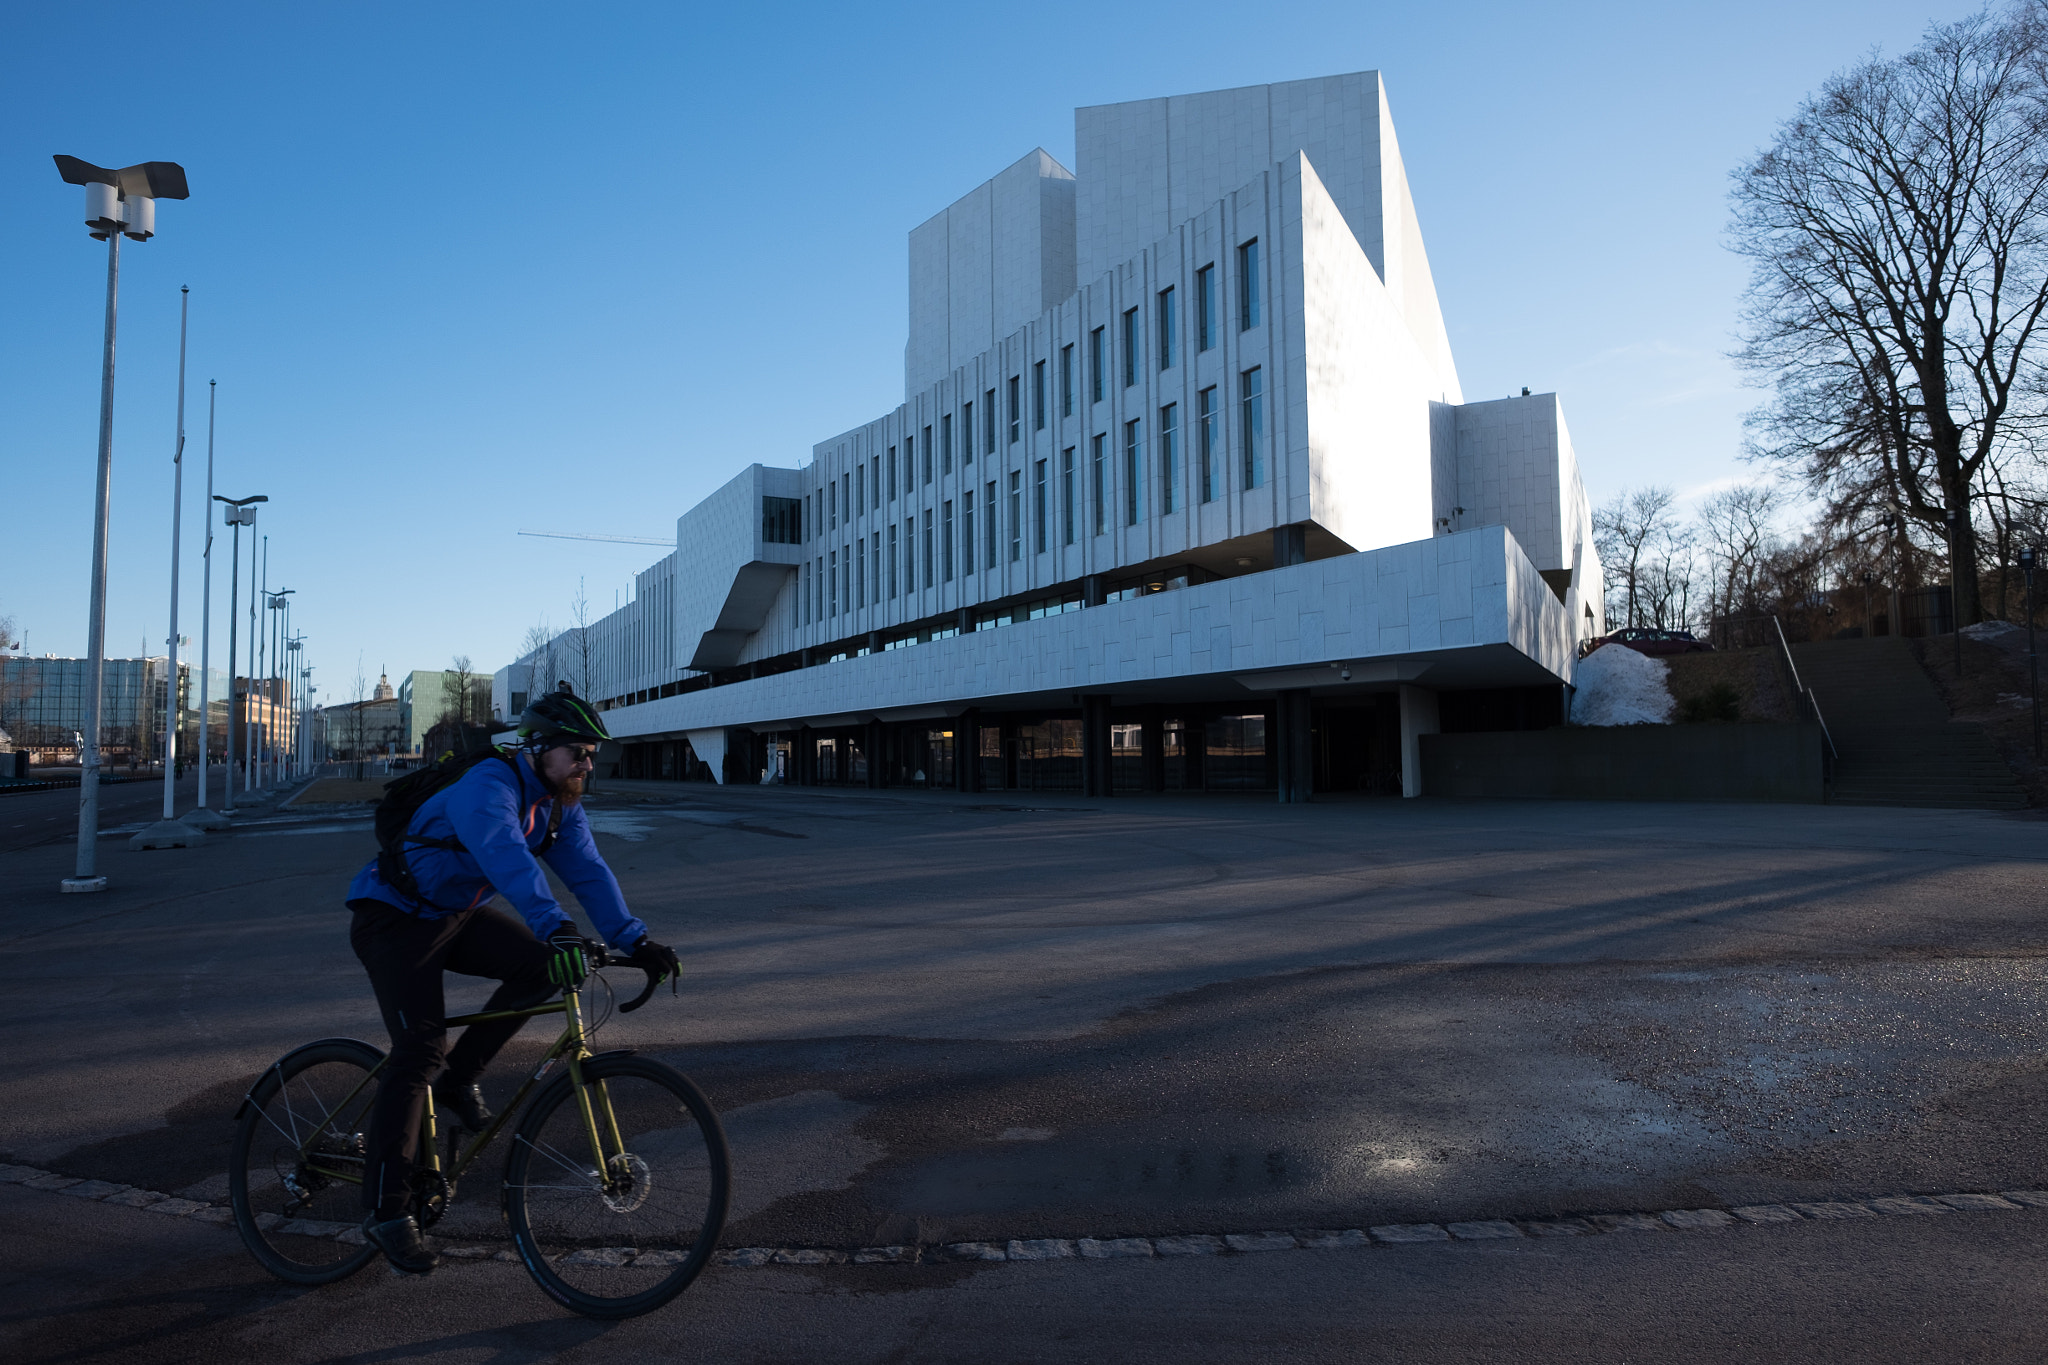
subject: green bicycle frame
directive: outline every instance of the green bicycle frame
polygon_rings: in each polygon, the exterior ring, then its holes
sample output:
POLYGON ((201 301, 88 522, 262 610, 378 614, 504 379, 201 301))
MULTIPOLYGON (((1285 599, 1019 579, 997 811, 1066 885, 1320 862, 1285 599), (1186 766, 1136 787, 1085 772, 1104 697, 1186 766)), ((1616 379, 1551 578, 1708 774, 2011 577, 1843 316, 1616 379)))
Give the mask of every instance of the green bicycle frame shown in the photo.
MULTIPOLYGON (((566 1058, 581 1117, 601 1179, 609 1181, 613 1157, 624 1154, 624 1144, 608 1093, 601 1082, 585 1082, 582 1064, 590 1055, 585 1039, 579 997, 572 993, 545 1005, 510 1011, 492 1011, 449 1017, 443 1025, 453 1028, 484 1022, 531 1018, 558 1013, 566 1018, 562 1034, 548 1050, 540 1066, 522 1082, 517 1092, 485 1129, 456 1154, 444 1172, 440 1158, 436 1119, 431 1090, 426 1097, 420 1140, 422 1166, 442 1175, 452 1188, 558 1061, 566 1058)), ((317 1132, 300 1144, 297 1157, 307 1170, 342 1182, 362 1184, 363 1173, 332 1169, 310 1150, 317 1132)), ((344 1111, 383 1070, 388 1058, 370 1071, 335 1107, 335 1112, 344 1111)))

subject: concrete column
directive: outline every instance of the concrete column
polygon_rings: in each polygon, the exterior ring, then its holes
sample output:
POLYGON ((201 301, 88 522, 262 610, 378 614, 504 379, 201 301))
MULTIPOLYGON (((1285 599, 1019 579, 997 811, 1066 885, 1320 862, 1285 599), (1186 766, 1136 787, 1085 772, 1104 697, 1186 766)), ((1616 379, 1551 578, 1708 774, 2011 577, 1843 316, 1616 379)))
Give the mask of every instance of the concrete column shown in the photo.
POLYGON ((1083 577, 1083 607, 1098 607, 1105 604, 1106 588, 1104 576, 1099 574, 1093 574, 1083 577))
POLYGON ((884 725, 878 720, 871 720, 865 728, 864 745, 866 764, 866 785, 872 790, 882 787, 882 752, 884 725))
POLYGON ((873 630, 868 633, 867 646, 871 654, 882 652, 882 633, 878 630, 873 630))
POLYGON ((1308 689, 1289 689, 1277 693, 1275 712, 1277 771, 1277 800, 1284 804, 1306 803, 1311 799, 1313 782, 1313 759, 1311 737, 1311 701, 1308 689))
POLYGON ((956 789, 964 794, 979 790, 979 735, 978 710, 969 707, 955 723, 955 767, 956 789))
POLYGON ((1159 793, 1165 790, 1163 731, 1164 718, 1157 706, 1145 710, 1142 718, 1141 737, 1141 758, 1142 790, 1147 793, 1159 793))
POLYGON ((1110 698, 1105 695, 1083 695, 1082 735, 1084 794, 1095 797, 1107 797, 1113 794, 1113 776, 1109 711, 1110 698))
POLYGON ((1275 568, 1281 568, 1306 562, 1305 526, 1301 524, 1276 526, 1273 530, 1273 555, 1275 568))
POLYGON ((1402 795, 1405 799, 1423 795, 1420 737, 1440 732, 1437 694, 1432 690, 1404 683, 1399 689, 1402 795))

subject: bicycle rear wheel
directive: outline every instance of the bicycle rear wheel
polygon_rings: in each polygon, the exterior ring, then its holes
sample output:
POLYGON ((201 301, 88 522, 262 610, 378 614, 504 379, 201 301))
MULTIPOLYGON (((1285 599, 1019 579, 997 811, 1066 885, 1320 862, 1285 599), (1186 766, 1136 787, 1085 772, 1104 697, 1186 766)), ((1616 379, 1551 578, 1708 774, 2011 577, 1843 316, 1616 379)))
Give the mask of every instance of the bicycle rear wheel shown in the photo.
POLYGON ((693 1084, 675 1069, 651 1059, 622 1054, 592 1058, 581 1065, 585 1082, 580 1091, 566 1074, 544 1088, 523 1115, 507 1160, 504 1199, 514 1242, 529 1271, 547 1294, 578 1313, 603 1319, 645 1314, 676 1296, 698 1275, 715 1247, 726 1216, 730 1174, 725 1138, 714 1111, 693 1084), (599 1150, 594 1152, 583 1100, 598 1131, 599 1150))
POLYGON ((294 1284, 319 1285, 345 1278, 369 1262, 376 1250, 358 1241, 338 1241, 336 1236, 356 1230, 362 1218, 361 1183, 364 1167, 364 1135, 377 1088, 373 1075, 384 1058, 380 1050, 354 1039, 329 1039, 302 1047, 280 1059, 255 1083, 241 1111, 230 1155, 229 1190, 238 1231, 251 1254, 273 1274, 294 1284))

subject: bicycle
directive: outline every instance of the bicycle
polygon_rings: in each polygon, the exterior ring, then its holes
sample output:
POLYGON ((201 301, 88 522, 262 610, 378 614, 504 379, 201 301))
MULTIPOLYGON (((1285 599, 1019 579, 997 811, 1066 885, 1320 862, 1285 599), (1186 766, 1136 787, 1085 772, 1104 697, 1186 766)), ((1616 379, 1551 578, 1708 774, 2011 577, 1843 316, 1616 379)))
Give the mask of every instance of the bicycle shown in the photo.
MULTIPOLYGON (((539 1007, 449 1017, 449 1028, 485 1021, 562 1014, 564 1031, 489 1126, 462 1147, 458 1130, 451 1131, 444 1166, 431 1093, 427 1098, 415 1178, 414 1211, 424 1230, 448 1216, 459 1181, 516 1114, 519 1118, 504 1169, 500 1211, 519 1258, 543 1291, 570 1310, 596 1318, 625 1318, 652 1311, 685 1290, 707 1263, 722 1231, 729 1200, 730 1162, 718 1116, 690 1080, 672 1067, 626 1050, 593 1053, 587 1043, 604 1019, 586 1030, 580 992, 571 990, 539 1007)), ((243 1098, 230 1159, 230 1196, 237 1229, 254 1257, 277 1277, 300 1286, 334 1283, 358 1271, 377 1255, 358 1230, 368 1119, 385 1053, 360 1039, 329 1038, 292 1050, 267 1069, 243 1098)), ((649 999, 660 978, 650 970, 645 990, 619 1012, 635 1011, 649 999)), ((596 972, 616 964, 598 950, 596 972)))

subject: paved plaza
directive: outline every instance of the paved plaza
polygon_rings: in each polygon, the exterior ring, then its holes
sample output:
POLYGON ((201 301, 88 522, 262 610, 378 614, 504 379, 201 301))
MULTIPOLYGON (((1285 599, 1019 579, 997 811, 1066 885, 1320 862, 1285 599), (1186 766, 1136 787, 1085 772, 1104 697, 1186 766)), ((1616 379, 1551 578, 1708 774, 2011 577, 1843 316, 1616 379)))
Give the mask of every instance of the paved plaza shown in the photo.
MULTIPOLYGON (((22 1233, 0 1258, 0 1344, 12 1359, 532 1359, 630 1351, 679 1360, 1038 1360, 1112 1351, 1121 1359, 1225 1359, 1286 1349, 1303 1358, 1496 1359, 2038 1359, 2048 1208, 1961 1196, 2048 1187, 2041 1004, 2048 977, 2048 828, 2026 815, 1800 807, 1346 801, 1294 807, 1212 798, 1107 801, 604 783, 591 813, 632 905, 685 959, 684 992, 607 1026, 599 1044, 650 1050, 697 1076, 729 1122, 737 1187, 726 1247, 764 1249, 770 1264, 720 1266, 670 1308, 616 1328, 561 1316, 512 1264, 458 1263, 419 1283, 372 1271, 316 1292, 270 1282, 221 1226, 15 1184, 0 1186, 0 1220, 22 1233), (832 1265, 863 1247, 984 1245, 1005 1260, 832 1265)), ((17 985, 0 1009, 13 1041, 0 1160, 72 1178, 219 1202, 232 1111, 253 1075, 290 1045, 323 1035, 381 1036, 338 901, 372 844, 362 807, 268 808, 204 849, 142 854, 105 839, 106 896, 59 897, 74 793, 45 793, 0 805, 0 949, 17 985)), ((503 1238, 490 1179, 474 1175, 438 1234, 485 1249, 503 1238)), ((539 1037, 515 1042, 485 1088, 504 1097, 539 1037)))

